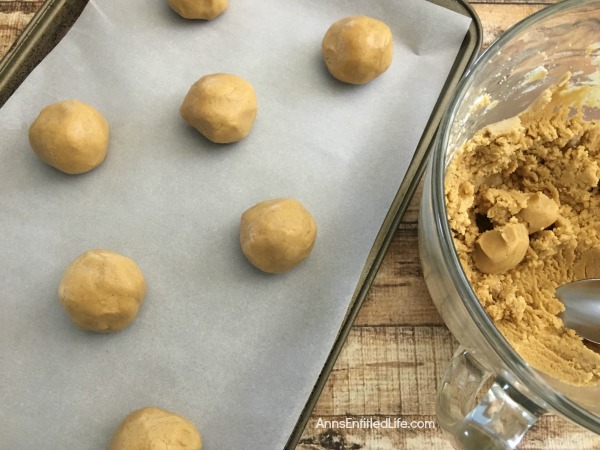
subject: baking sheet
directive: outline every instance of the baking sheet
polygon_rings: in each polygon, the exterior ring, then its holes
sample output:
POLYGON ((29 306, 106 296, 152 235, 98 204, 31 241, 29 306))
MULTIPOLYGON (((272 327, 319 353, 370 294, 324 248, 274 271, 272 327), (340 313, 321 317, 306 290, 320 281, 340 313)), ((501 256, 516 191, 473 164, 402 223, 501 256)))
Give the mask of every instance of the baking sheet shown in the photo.
POLYGON ((0 111, 0 381, 0 449, 61 448, 104 449, 122 418, 132 410, 149 404, 178 411, 193 420, 203 434, 206 448, 281 448, 289 436, 332 345, 374 239, 398 187, 471 20, 424 1, 256 1, 231 4, 226 14, 212 22, 189 22, 178 17, 162 2, 104 0, 90 3, 69 34, 24 83, 0 111), (65 266, 81 252, 100 246, 134 258, 146 275, 150 292, 133 326, 110 336, 81 332, 71 324, 57 302, 56 289, 65 266), (73 178, 41 164, 29 149, 26 130, 43 105, 73 97, 97 106, 111 124, 111 150, 104 164, 90 173, 73 178), (239 250, 238 229, 240 212, 260 200, 288 195, 301 200, 314 215, 320 228, 313 254, 306 262, 285 275, 266 275, 251 267, 239 250), (260 110, 251 136, 238 144, 222 147, 207 142, 179 118, 178 108, 189 86, 201 75, 226 71, 245 77, 256 87, 260 110), (329 77, 320 60, 320 40, 331 22, 350 14, 367 14, 388 22, 395 36, 393 66, 377 81, 361 87, 342 85, 329 77))

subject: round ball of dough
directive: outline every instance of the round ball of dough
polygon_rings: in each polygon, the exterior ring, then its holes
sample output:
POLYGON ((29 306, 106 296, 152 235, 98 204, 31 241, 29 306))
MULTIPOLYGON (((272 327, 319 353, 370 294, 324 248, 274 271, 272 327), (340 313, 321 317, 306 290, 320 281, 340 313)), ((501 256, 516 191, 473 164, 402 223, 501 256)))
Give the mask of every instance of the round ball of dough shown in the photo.
POLYGON ((59 285, 58 296, 70 319, 82 329, 99 332, 113 332, 123 329, 133 321, 137 314, 146 292, 146 283, 142 273, 134 261, 126 257, 110 251, 95 249, 82 254, 68 266, 59 285))
POLYGON ((109 125, 101 113, 91 106, 78 100, 68 100, 49 105, 42 110, 29 129, 29 139, 31 147, 39 158, 51 166, 68 174, 80 174, 92 170, 104 161, 108 150, 109 136, 109 125))
POLYGON ((533 234, 546 228, 553 224, 559 218, 559 206, 555 201, 544 194, 540 192, 527 194, 527 206, 522 209, 517 215, 527 223, 529 234, 533 234))
POLYGON ((238 76, 224 73, 218 73, 202 77, 191 86, 181 106, 180 111, 182 117, 208 139, 216 143, 231 143, 239 141, 248 135, 254 123, 257 113, 257 99, 252 85, 244 79, 238 76))
POLYGON ((526 254, 529 246, 529 233, 527 227, 521 223, 509 223, 499 229, 492 229, 481 234, 476 241, 474 246, 473 255, 475 266, 482 272, 488 274, 500 274, 515 267, 522 261, 526 254))
POLYGON ((390 28, 384 22, 365 16, 350 16, 336 22, 327 30, 322 43, 322 52, 325 63, 332 76, 341 81, 352 84, 364 84, 374 79, 386 71, 391 64, 393 53, 393 40, 390 28))
POLYGON ((189 19, 194 19, 211 20, 217 17, 227 9, 228 5, 228 0, 167 0, 167 2, 174 11, 184 18, 189 19))
POLYGON ((243 252, 250 262, 262 271, 270 273, 280 273, 291 269, 309 256, 315 242, 317 230, 316 223, 312 216, 298 200, 287 198, 262 201, 243 213, 240 226, 240 241, 243 252))
POLYGON ((202 446, 201 436, 194 424, 186 418, 176 413, 153 407, 146 407, 133 412, 126 417, 116 432, 112 439, 109 450, 201 450, 202 446))

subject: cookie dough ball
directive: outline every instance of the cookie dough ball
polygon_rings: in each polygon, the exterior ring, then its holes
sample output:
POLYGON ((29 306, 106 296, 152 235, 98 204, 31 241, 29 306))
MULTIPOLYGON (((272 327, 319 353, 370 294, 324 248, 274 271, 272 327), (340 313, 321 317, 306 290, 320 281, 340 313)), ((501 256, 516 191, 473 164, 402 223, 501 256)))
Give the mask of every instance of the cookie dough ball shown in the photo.
POLYGON ((488 274, 497 274, 502 273, 515 267, 522 261, 526 254, 529 246, 529 233, 527 227, 521 223, 510 223, 499 229, 495 229, 487 231, 480 235, 475 243, 473 251, 473 257, 475 265, 481 272, 488 274))
POLYGON ((559 218, 559 206, 555 201, 544 194, 540 192, 527 194, 527 206, 522 209, 517 215, 527 223, 530 234, 543 230, 553 224, 559 218))
POLYGON ((183 102, 180 109, 181 116, 204 136, 212 142, 225 144, 239 141, 248 135, 254 123, 257 113, 257 99, 252 85, 244 79, 238 76, 224 73, 218 73, 202 77, 192 85, 183 102))
POLYGON ((184 18, 189 19, 194 19, 211 20, 217 17, 227 9, 228 5, 228 0, 167 0, 167 2, 174 11, 184 18))
POLYGON ((352 84, 364 84, 374 79, 386 71, 391 64, 393 53, 393 40, 390 28, 384 22, 365 16, 350 16, 336 22, 327 30, 322 43, 322 52, 325 63, 332 76, 341 81, 352 84))
POLYGON ((95 249, 81 255, 67 267, 59 286, 58 296, 70 319, 82 329, 99 332, 113 332, 123 329, 133 321, 137 314, 146 292, 146 283, 142 273, 134 261, 126 257, 110 251, 95 249))
POLYGON ((109 141, 109 125, 101 113, 91 106, 78 100, 68 100, 49 105, 42 110, 29 129, 29 139, 31 147, 35 153, 42 161, 59 170, 68 174, 79 174, 87 172, 93 169, 103 162, 107 154, 109 141))
POLYGON ((316 223, 312 216, 297 199, 284 198, 260 202, 243 213, 240 226, 240 241, 243 252, 250 262, 262 271, 272 273, 279 273, 287 271, 298 264, 309 256, 315 242, 317 230, 316 223))
POLYGON ((181 415, 161 409, 152 407, 147 407, 133 412, 125 418, 113 437, 109 449, 110 450, 201 450, 202 446, 201 436, 193 423, 181 415))

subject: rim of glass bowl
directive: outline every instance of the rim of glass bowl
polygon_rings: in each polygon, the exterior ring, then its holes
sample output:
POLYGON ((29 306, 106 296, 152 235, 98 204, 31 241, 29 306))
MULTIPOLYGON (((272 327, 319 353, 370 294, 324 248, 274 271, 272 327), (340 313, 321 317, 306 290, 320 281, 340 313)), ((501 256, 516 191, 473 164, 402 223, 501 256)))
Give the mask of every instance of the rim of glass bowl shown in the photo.
POLYGON ((529 366, 503 337, 481 305, 470 285, 461 266, 453 243, 452 236, 448 222, 445 201, 444 181, 446 165, 446 151, 451 125, 454 121, 457 109, 474 79, 490 58, 503 48, 506 43, 532 25, 563 11, 589 4, 600 3, 600 0, 566 0, 559 3, 551 5, 529 16, 512 27, 486 49, 474 64, 457 87, 457 93, 445 114, 440 125, 440 132, 434 146, 432 157, 432 196, 436 227, 441 240, 443 257, 463 302, 470 315, 503 362, 519 380, 527 380, 527 388, 555 411, 560 413, 582 426, 600 434, 600 417, 582 408, 562 394, 557 392, 535 372, 529 366))

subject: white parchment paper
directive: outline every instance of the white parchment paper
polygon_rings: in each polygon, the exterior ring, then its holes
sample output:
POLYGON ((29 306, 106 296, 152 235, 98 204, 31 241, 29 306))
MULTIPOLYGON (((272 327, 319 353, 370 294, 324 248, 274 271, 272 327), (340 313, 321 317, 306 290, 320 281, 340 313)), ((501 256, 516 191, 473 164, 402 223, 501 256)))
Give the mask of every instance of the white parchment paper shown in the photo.
POLYGON ((280 449, 285 444, 330 350, 375 237, 401 181, 469 24, 469 19, 420 0, 373 1, 271 0, 232 1, 225 14, 213 22, 185 21, 160 0, 92 0, 71 31, 0 110, 0 449, 96 450, 106 448, 118 424, 132 410, 153 404, 188 416, 203 434, 206 449, 280 449), (134 258, 146 276, 150 291, 136 320, 128 329, 110 336, 83 332, 71 324, 58 302, 56 290, 64 268, 77 256, 90 248, 106 248, 134 258), (30 150, 26 131, 43 106, 72 97, 92 104, 105 115, 111 127, 110 152, 102 166, 83 176, 67 176, 39 162, 30 150), (239 249, 238 230, 240 213, 260 200, 288 196, 299 199, 313 214, 318 224, 318 239, 311 257, 293 271, 277 276, 263 274, 248 263, 239 249), (236 145, 212 145, 180 119, 178 107, 192 82, 214 71, 240 74, 255 86, 259 102, 259 116, 249 137, 236 145), (363 87, 344 85, 330 78, 320 58, 320 43, 326 30, 333 21, 351 14, 366 14, 389 23, 395 38, 394 62, 384 76, 363 87))

